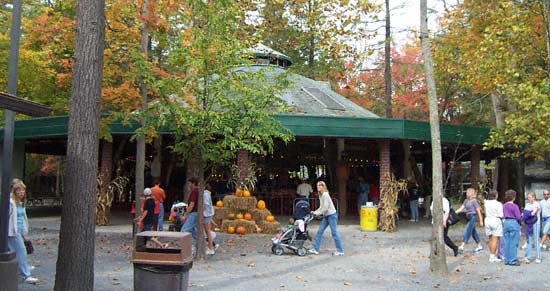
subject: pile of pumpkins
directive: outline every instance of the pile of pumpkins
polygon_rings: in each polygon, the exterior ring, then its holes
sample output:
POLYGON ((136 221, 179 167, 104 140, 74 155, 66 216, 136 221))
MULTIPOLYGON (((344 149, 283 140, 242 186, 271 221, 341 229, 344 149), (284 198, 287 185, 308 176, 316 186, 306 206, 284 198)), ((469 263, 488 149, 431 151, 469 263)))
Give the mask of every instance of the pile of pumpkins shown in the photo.
MULTIPOLYGON (((243 215, 242 213, 235 214, 233 213, 228 213, 227 217, 228 219, 247 220, 252 220, 252 215, 248 212, 243 215)), ((234 227, 230 225, 227 229, 227 234, 232 234, 236 233, 242 235, 246 234, 246 228, 242 226, 234 227)), ((240 197, 249 197, 251 193, 247 190, 243 191, 237 188, 236 195, 240 197)), ((265 201, 259 200, 257 203, 257 208, 261 210, 266 208, 265 201)), ((268 222, 272 222, 275 221, 275 217, 273 215, 269 215, 264 219, 268 222)), ((216 207, 223 207, 223 201, 219 200, 216 203, 216 207)))

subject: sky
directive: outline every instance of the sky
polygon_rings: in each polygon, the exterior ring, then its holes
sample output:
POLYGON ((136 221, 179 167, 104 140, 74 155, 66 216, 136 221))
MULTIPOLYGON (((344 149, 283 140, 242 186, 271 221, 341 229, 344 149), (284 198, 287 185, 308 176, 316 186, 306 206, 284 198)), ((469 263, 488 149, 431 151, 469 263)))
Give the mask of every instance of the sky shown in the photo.
MULTIPOLYGON (((419 31, 420 23, 420 0, 390 0, 391 22, 392 31, 394 42, 397 46, 406 42, 407 40, 407 35, 414 31, 419 31)), ((444 5, 443 0, 428 0, 428 8, 429 20, 428 27, 430 31, 437 29, 436 19, 437 15, 442 15, 444 5)), ((456 3, 456 0, 454 1, 447 1, 448 6, 449 5, 456 3)), ((378 34, 384 36, 384 27, 378 34)), ((384 4, 385 0, 375 0, 379 3, 384 4)))

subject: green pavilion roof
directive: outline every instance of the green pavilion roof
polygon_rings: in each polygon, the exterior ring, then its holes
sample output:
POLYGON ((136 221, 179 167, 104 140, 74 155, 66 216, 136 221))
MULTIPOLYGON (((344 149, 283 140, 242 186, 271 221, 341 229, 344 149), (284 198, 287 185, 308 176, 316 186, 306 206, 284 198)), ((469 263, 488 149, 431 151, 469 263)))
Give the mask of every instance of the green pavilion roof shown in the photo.
MULTIPOLYGON (((292 131, 295 136, 357 138, 402 139, 408 140, 431 141, 430 126, 428 122, 413 121, 400 119, 344 117, 336 117, 287 114, 275 116, 283 125, 292 131)), ((15 126, 14 138, 21 139, 55 137, 67 136, 68 127, 68 116, 56 116, 52 117, 36 118, 16 121, 15 126)), ((469 144, 482 144, 488 137, 490 129, 486 128, 446 124, 441 124, 441 141, 446 143, 469 144)), ((111 134, 133 134, 136 127, 115 122, 109 125, 111 134)), ((1 136, 3 136, 3 130, 0 130, 1 136)))

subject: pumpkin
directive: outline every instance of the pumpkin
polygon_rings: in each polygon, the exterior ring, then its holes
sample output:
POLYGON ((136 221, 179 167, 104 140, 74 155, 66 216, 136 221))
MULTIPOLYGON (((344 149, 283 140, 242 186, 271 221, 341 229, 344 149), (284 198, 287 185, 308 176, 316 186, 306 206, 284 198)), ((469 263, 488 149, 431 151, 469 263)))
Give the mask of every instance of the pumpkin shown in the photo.
POLYGON ((235 217, 237 219, 243 219, 243 214, 242 213, 238 213, 235 217))
POLYGON ((227 219, 233 220, 234 218, 235 220, 235 214, 233 213, 228 213, 227 215, 227 219))
POLYGON ((244 219, 247 220, 251 220, 252 219, 252 215, 249 213, 245 213, 244 215, 244 219))
POLYGON ((242 226, 238 226, 236 230, 236 233, 242 235, 243 235, 247 232, 246 231, 245 227, 242 226))
POLYGON ((260 209, 265 209, 266 207, 265 201, 261 200, 259 200, 257 204, 257 208, 260 209))
POLYGON ((235 228, 233 226, 229 226, 227 229, 227 233, 230 234, 236 233, 235 232, 235 228))
POLYGON ((216 206, 219 207, 223 207, 223 202, 220 200, 219 199, 216 203, 216 206))
POLYGON ((268 215, 265 220, 269 222, 273 222, 275 219, 276 218, 272 215, 268 215))
POLYGON ((243 191, 239 188, 237 188, 235 192, 235 194, 237 197, 241 197, 243 195, 243 191))
POLYGON ((251 195, 250 191, 246 190, 243 192, 243 196, 246 197, 250 197, 251 195))

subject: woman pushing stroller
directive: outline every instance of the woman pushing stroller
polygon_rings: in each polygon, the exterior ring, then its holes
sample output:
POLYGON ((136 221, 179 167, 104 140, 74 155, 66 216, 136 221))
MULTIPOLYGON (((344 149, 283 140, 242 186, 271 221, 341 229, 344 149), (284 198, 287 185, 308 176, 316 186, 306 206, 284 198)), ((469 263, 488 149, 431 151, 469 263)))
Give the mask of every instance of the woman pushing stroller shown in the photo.
POLYGON ((330 227, 332 236, 335 242, 336 250, 332 255, 339 256, 343 256, 344 254, 343 248, 340 236, 337 230, 338 214, 329 194, 327 187, 324 181, 317 181, 317 192, 319 196, 320 200, 320 205, 318 209, 311 212, 316 216, 322 216, 318 231, 313 245, 313 249, 309 249, 309 253, 317 255, 319 254, 320 246, 322 237, 324 232, 329 225, 330 227))

